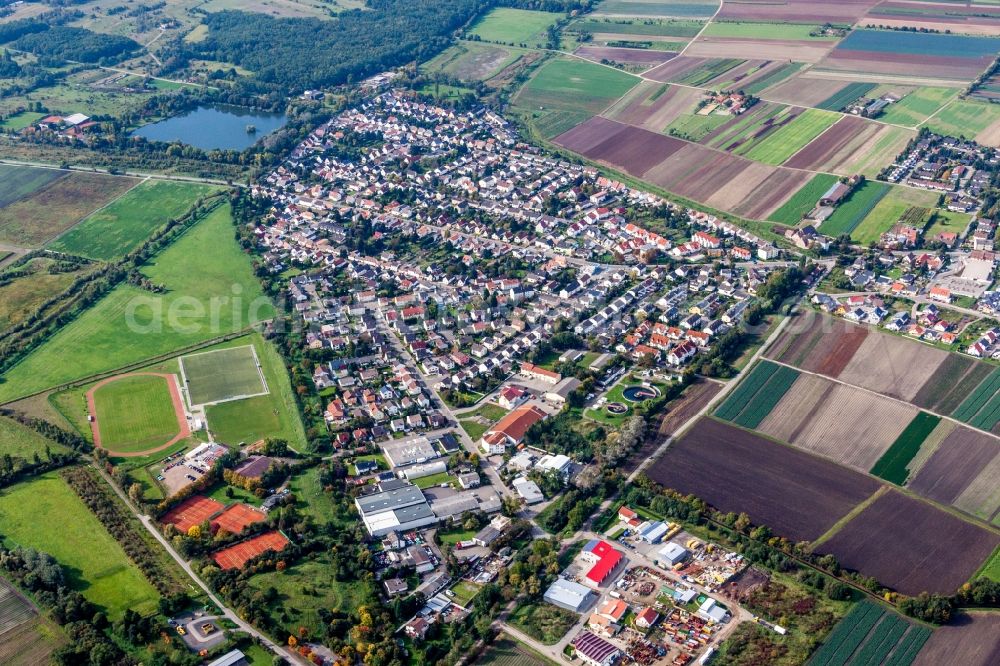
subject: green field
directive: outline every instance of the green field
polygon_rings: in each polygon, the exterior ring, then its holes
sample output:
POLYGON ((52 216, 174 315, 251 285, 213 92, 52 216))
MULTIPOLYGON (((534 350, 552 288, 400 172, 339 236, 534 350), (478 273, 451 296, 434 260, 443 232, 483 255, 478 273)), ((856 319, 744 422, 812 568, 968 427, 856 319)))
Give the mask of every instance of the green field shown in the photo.
POLYGON ((277 571, 258 574, 249 580, 250 587, 263 592, 273 587, 277 593, 277 602, 269 602, 273 606, 280 606, 288 617, 284 625, 291 628, 306 627, 312 636, 322 635, 327 623, 321 618, 330 611, 352 612, 360 605, 377 603, 377 599, 368 583, 361 581, 339 581, 335 578, 337 570, 328 556, 322 555, 317 558, 296 563, 282 572, 277 571))
POLYGON ((825 100, 815 105, 817 108, 832 111, 839 111, 856 100, 866 95, 878 85, 874 83, 854 82, 847 85, 837 92, 825 100))
POLYGON ((94 393, 97 421, 101 436, 102 447, 112 451, 125 453, 143 451, 165 444, 181 431, 173 407, 169 386, 164 378, 150 375, 121 378, 100 387, 94 393))
POLYGON ((573 626, 578 618, 574 613, 544 602, 525 603, 518 605, 510 616, 509 623, 545 645, 552 645, 558 642, 573 626))
POLYGON ((497 42, 516 46, 541 47, 547 43, 547 29, 554 24, 561 16, 557 13, 507 8, 495 8, 480 19, 469 29, 469 34, 487 42, 497 42))
POLYGON ((802 40, 822 42, 830 42, 837 41, 837 37, 825 36, 814 36, 809 33, 815 31, 817 26, 802 24, 754 22, 712 21, 701 36, 766 40, 802 40))
POLYGON ((119 545, 66 483, 54 474, 48 474, 3 490, 0 494, 0 521, 4 542, 9 547, 17 544, 49 553, 66 568, 70 584, 92 602, 105 609, 111 619, 118 619, 128 607, 144 614, 155 611, 158 595, 153 587, 129 561, 119 545))
POLYGON ((491 78, 516 61, 526 52, 520 49, 470 41, 460 41, 421 66, 424 71, 439 72, 453 76, 463 81, 483 81, 491 78))
POLYGON ((871 212, 882 198, 886 196, 892 187, 887 184, 869 180, 858 188, 842 203, 838 206, 831 216, 822 223, 820 229, 825 235, 836 237, 843 234, 851 234, 855 229, 871 212))
POLYGON ((225 401, 240 397, 252 396, 266 392, 267 388, 263 384, 254 349, 252 345, 233 347, 183 356, 179 360, 188 391, 190 405, 199 405, 225 401))
POLYGON ((650 20, 585 18, 572 23, 566 30, 595 34, 624 35, 654 37, 694 37, 701 29, 704 23, 694 20, 650 20))
POLYGON ((762 360, 721 406, 717 409, 715 414, 718 418, 730 421, 746 428, 757 428, 790 388, 800 374, 795 369, 762 360))
POLYGON ((910 666, 931 633, 931 629, 912 623, 896 613, 889 611, 870 601, 865 600, 857 604, 846 617, 841 620, 808 662, 809 666, 863 666, 867 664, 880 664, 884 666, 910 666))
POLYGON ((911 127, 915 127, 923 122, 960 91, 952 88, 920 87, 906 95, 899 101, 890 105, 879 118, 880 121, 911 127))
POLYGON ((942 418, 925 412, 920 412, 908 425, 889 448, 876 463, 869 473, 901 486, 905 484, 909 474, 908 466, 919 451, 921 446, 925 440, 938 424, 942 418))
POLYGON ((115 201, 91 215, 49 244, 49 249, 101 260, 110 260, 124 255, 138 246, 155 231, 172 219, 179 217, 192 207, 199 198, 207 195, 218 188, 208 185, 166 181, 147 181, 140 184, 115 201))
POLYGON ((947 232, 953 232, 961 235, 968 226, 972 216, 970 214, 941 210, 934 210, 931 216, 931 219, 925 231, 925 239, 932 240, 940 233, 947 232))
POLYGON ((47 300, 62 293, 76 279, 89 270, 87 266, 75 271, 49 273, 48 269, 56 262, 47 258, 34 258, 17 269, 29 272, 25 275, 11 280, 5 284, 0 285, 0 333, 13 325, 22 321, 33 313, 47 300))
POLYGON ((807 213, 815 207, 821 197, 837 182, 838 177, 828 174, 817 174, 787 201, 770 215, 769 220, 791 226, 797 225, 807 213))
POLYGON ((53 386, 156 356, 236 330, 272 316, 273 307, 263 295, 246 256, 235 241, 229 207, 224 205, 216 208, 172 245, 151 260, 142 271, 152 282, 166 285, 166 294, 155 294, 127 285, 121 285, 55 334, 44 344, 7 372, 0 387, 0 401, 7 401, 53 386), (240 294, 238 304, 232 303, 236 292, 240 294))
POLYGON ((22 112, 8 117, 0 123, 0 129, 17 132, 26 128, 45 116, 45 114, 37 112, 22 112))
POLYGON ((773 69, 764 76, 741 88, 748 94, 757 95, 764 90, 788 78, 799 71, 803 67, 803 63, 792 63, 785 63, 773 69))
POLYGON ((992 555, 983 565, 972 578, 974 579, 984 577, 995 582, 1000 582, 1000 547, 992 555))
POLYGON ((732 116, 713 114, 704 115, 692 114, 685 114, 673 121, 664 131, 670 135, 695 142, 699 142, 715 130, 732 119, 732 116))
POLYGON ((68 172, 51 169, 11 166, 0 164, 0 208, 8 206, 13 202, 29 195, 55 180, 68 175, 68 172))
MULTIPOLYGON (((939 195, 930 191, 896 186, 891 186, 886 193, 856 227, 850 232, 852 239, 861 244, 867 244, 880 238, 881 234, 887 231, 904 216, 909 209, 914 208, 932 209, 936 204, 939 195)), ((927 222, 925 220, 915 226, 919 227, 927 222)))
POLYGON ((291 478, 289 482, 289 489, 299 501, 297 505, 301 513, 311 516, 319 523, 335 522, 338 517, 329 494, 324 491, 319 476, 319 467, 313 467, 291 478))
POLYGON ((273 345, 256 333, 249 337, 232 341, 232 345, 246 345, 248 340, 253 343, 267 386, 268 394, 211 405, 205 410, 209 428, 222 441, 234 445, 242 441, 250 443, 268 437, 288 440, 292 447, 302 450, 306 445, 306 438, 283 359, 273 345))
POLYGON ((570 129, 577 124, 602 111, 615 100, 621 97, 639 82, 638 78, 615 69, 575 59, 560 58, 547 61, 516 95, 515 105, 536 118, 535 123, 544 136, 550 138, 570 129))
POLYGON ((604 0, 595 8, 595 14, 650 17, 672 16, 677 17, 700 17, 707 18, 713 16, 719 5, 718 0, 693 0, 664 2, 663 0, 604 0))
POLYGON ((808 109, 788 123, 755 144, 744 156, 750 159, 767 164, 778 165, 785 161, 839 120, 839 114, 813 109, 808 109))
POLYGON ((986 378, 962 403, 952 414, 953 417, 981 429, 989 431, 1000 421, 1000 369, 997 369, 986 378))
POLYGON ((968 100, 955 100, 942 109, 938 114, 922 124, 935 132, 956 137, 974 138, 978 134, 1000 120, 1000 104, 987 103, 968 100))
POLYGON ((702 86, 740 65, 747 61, 735 58, 709 60, 677 79, 678 82, 693 86, 702 86))
POLYGON ((15 421, 4 417, 0 417, 0 455, 8 455, 30 461, 36 453, 44 460, 46 447, 54 453, 61 453, 68 452, 68 448, 44 437, 15 421))

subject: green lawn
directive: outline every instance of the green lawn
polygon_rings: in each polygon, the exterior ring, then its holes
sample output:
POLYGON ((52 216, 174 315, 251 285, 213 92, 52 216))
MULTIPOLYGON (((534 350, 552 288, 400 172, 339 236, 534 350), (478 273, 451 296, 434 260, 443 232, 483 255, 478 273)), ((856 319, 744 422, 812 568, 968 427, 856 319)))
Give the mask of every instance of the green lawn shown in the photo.
POLYGON ((447 472, 442 472, 415 479, 413 483, 419 488, 424 489, 439 485, 445 483, 453 482, 456 479, 447 472))
POLYGON ((140 184, 110 204, 94 213, 49 244, 49 249, 101 260, 110 260, 124 255, 137 247, 155 231, 174 218, 179 217, 193 206, 199 198, 219 189, 211 185, 165 181, 147 181, 140 184))
POLYGON ((543 46, 546 42, 546 30, 560 18, 560 14, 556 13, 506 8, 495 8, 475 23, 469 31, 470 35, 477 37, 483 41, 535 47, 543 46))
POLYGON ((791 226, 797 225, 807 213, 815 207, 819 200, 838 179, 834 176, 829 174, 817 174, 787 201, 770 215, 769 220, 791 226))
POLYGON ((973 577, 973 579, 983 577, 996 582, 1000 582, 1000 547, 993 554, 973 577))
POLYGON ((550 138, 570 129, 577 124, 600 112, 640 82, 638 78, 621 71, 576 59, 559 58, 547 61, 524 86, 516 96, 515 105, 536 119, 535 123, 544 136, 550 138))
POLYGON ((952 88, 920 87, 905 96, 898 102, 891 104, 879 118, 880 121, 911 127, 917 126, 938 110, 946 102, 957 94, 959 90, 952 88))
POLYGON ((224 401, 239 396, 250 396, 266 392, 257 365, 257 359, 252 345, 237 347, 232 347, 186 355, 179 359, 189 394, 190 403, 196 405, 224 401))
POLYGON ((256 575, 249 580, 250 588, 262 591, 272 587, 276 590, 280 603, 269 604, 274 617, 278 618, 281 625, 294 631, 299 627, 306 627, 312 636, 322 636, 327 624, 322 618, 324 612, 337 611, 351 613, 360 605, 378 603, 370 584, 359 580, 339 581, 335 578, 336 570, 328 556, 320 555, 314 559, 298 562, 282 572, 269 572, 256 575))
POLYGON ((480 585, 466 581, 461 581, 452 588, 455 596, 453 598, 455 602, 464 607, 468 607, 468 605, 471 601, 480 591, 480 585))
POLYGON ((30 429, 11 419, 0 417, 0 455, 6 455, 31 461, 36 452, 44 461, 46 446, 54 453, 63 453, 69 451, 67 447, 47 439, 30 429))
POLYGON ((664 131, 673 136, 696 142, 700 141, 722 125, 731 120, 731 116, 716 114, 700 115, 692 113, 680 116, 667 126, 664 131))
POLYGON ((476 530, 466 530, 459 528, 455 529, 447 530, 440 530, 436 533, 442 544, 448 544, 453 545, 461 541, 467 541, 472 539, 478 531, 476 530))
POLYGON ((817 26, 805 24, 750 22, 715 21, 710 24, 701 35, 713 37, 771 40, 805 40, 823 42, 830 42, 837 41, 837 37, 825 36, 813 36, 808 33, 816 30, 817 26))
POLYGON ((320 482, 318 467, 313 467, 293 477, 289 484, 289 488, 299 501, 297 505, 301 512, 311 516, 319 523, 334 522, 338 517, 335 513, 333 503, 329 495, 325 493, 320 482))
POLYGON ((94 394, 97 419, 103 447, 116 452, 127 452, 144 451, 164 444, 177 434, 180 429, 172 403, 169 385, 163 377, 141 375, 122 378, 104 385, 97 389, 94 394))
POLYGON ((856 190, 842 203, 837 207, 833 214, 821 224, 820 231, 828 236, 835 237, 844 234, 851 234, 864 218, 868 216, 877 204, 890 191, 890 186, 884 183, 869 180, 856 190))
POLYGON ((968 226, 971 219, 971 215, 943 210, 935 210, 932 215, 931 220, 925 231, 925 239, 932 240, 940 233, 947 232, 953 232, 959 234, 963 233, 968 226))
POLYGON ((969 100, 955 100, 924 124, 934 132, 957 137, 973 138, 994 123, 1000 120, 1000 104, 996 104, 969 100))
POLYGON ((0 128, 7 130, 16 132, 24 129, 31 125, 45 116, 45 114, 36 112, 22 112, 7 118, 0 123, 0 128))
POLYGON ((744 156, 750 159, 772 165, 779 165, 785 161, 839 120, 840 114, 814 109, 806 109, 803 113, 753 146, 744 156))
POLYGON ((3 490, 0 494, 0 520, 4 543, 10 547, 17 544, 49 553, 66 568, 71 585, 92 602, 105 609, 111 619, 118 619, 128 607, 144 614, 155 612, 158 595, 154 588, 128 560, 123 550, 67 484, 55 474, 48 474, 3 490))
POLYGON ((155 294, 127 285, 121 285, 62 329, 5 374, 0 389, 0 401, 4 402, 59 384, 162 354, 236 330, 272 316, 274 310, 251 271, 249 260, 236 244, 228 204, 215 209, 171 246, 154 258, 142 271, 152 282, 166 285, 166 294, 155 294), (236 291, 239 299, 237 305, 232 302, 236 291))
POLYGON ((209 492, 201 494, 227 505, 240 502, 253 506, 259 506, 260 500, 253 493, 239 487, 229 485, 225 483, 219 483, 212 488, 209 492))
POLYGON ((867 244, 880 238, 881 234, 889 230, 894 224, 898 222, 907 210, 913 207, 929 209, 935 206, 938 198, 937 194, 930 191, 896 186, 892 186, 863 219, 851 232, 852 239, 861 244, 867 244))

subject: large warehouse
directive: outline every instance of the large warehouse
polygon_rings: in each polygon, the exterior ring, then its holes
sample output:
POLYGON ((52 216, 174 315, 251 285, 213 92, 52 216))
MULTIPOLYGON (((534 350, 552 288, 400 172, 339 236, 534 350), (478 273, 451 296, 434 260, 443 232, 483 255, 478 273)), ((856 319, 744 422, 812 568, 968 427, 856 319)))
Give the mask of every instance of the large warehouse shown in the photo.
POLYGON ((395 530, 401 531, 418 528, 435 523, 438 519, 431 510, 427 501, 420 489, 413 485, 406 485, 365 496, 355 498, 355 502, 366 528, 371 536, 381 536, 395 530))

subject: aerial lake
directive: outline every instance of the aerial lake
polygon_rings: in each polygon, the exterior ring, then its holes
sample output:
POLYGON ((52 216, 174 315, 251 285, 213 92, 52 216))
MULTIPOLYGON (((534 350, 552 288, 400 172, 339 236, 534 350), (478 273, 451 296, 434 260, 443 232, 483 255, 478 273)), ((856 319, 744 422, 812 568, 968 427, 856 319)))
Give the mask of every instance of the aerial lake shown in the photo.
POLYGON ((139 136, 148 140, 169 142, 178 141, 205 150, 244 150, 268 134, 284 126, 288 120, 285 114, 258 111, 230 105, 208 105, 198 107, 192 111, 141 127, 133 132, 131 136, 139 136), (257 128, 255 133, 246 132, 249 124, 257 128))

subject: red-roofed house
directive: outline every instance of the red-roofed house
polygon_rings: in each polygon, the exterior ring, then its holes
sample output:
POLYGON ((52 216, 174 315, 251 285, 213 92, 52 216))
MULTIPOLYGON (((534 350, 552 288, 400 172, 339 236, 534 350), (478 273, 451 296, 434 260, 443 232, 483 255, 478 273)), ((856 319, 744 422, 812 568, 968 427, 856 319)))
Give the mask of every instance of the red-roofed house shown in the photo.
POLYGON ((583 582, 588 586, 597 587, 607 581, 611 575, 623 560, 623 555, 604 540, 592 540, 586 545, 581 554, 582 558, 593 566, 585 574, 583 582))

